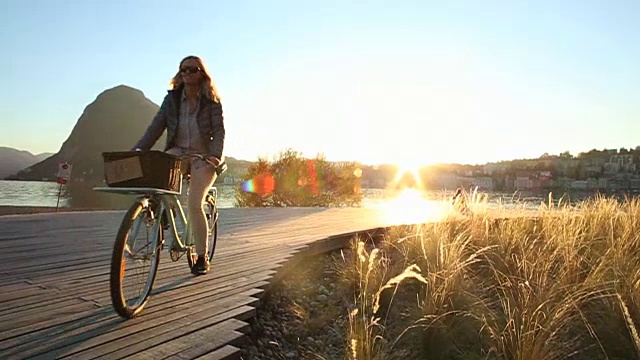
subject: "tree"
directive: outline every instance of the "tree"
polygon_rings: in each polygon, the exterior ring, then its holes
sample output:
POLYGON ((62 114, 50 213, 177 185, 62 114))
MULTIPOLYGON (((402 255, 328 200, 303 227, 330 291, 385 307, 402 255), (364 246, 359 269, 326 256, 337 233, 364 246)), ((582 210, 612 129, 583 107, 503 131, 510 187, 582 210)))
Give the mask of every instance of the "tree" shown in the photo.
POLYGON ((235 196, 238 206, 255 207, 289 207, 293 206, 310 207, 320 206, 325 207, 353 206, 359 204, 362 198, 360 191, 360 179, 363 172, 353 163, 330 163, 320 156, 313 159, 305 159, 299 152, 289 149, 282 152, 271 162, 261 159, 250 167, 243 176, 243 182, 236 190, 235 196))
POLYGON ((562 152, 559 156, 560 158, 567 159, 572 159, 573 157, 570 153, 569 151, 564 151, 566 152, 562 152))
POLYGON ((592 149, 585 153, 580 153, 578 157, 578 158, 583 159, 591 159, 600 157, 606 153, 604 151, 600 151, 596 149, 592 149))

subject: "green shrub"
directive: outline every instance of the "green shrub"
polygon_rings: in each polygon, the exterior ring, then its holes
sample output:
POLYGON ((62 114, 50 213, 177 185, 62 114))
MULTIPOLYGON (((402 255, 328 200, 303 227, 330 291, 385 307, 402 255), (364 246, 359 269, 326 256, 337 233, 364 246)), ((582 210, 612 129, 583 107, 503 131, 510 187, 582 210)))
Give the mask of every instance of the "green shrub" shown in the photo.
POLYGON ((332 207, 355 206, 359 205, 362 197, 360 190, 360 171, 355 163, 335 163, 326 161, 323 157, 318 156, 314 159, 306 159, 299 153, 290 149, 282 152, 271 162, 262 158, 250 166, 242 178, 243 182, 236 189, 235 197, 238 206, 243 207, 332 207))

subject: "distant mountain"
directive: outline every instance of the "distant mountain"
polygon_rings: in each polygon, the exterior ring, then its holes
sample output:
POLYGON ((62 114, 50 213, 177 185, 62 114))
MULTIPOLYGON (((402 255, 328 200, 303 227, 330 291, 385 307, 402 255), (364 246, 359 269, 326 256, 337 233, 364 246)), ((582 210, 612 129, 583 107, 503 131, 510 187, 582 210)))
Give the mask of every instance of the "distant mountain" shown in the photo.
POLYGON ((3 179, 37 163, 55 154, 52 153, 44 153, 35 155, 28 151, 7 147, 0 147, 0 179, 3 179))
MULTIPOLYGON (((127 86, 122 85, 107 90, 98 95, 94 102, 88 105, 72 130, 70 135, 62 145, 59 152, 14 174, 11 179, 33 180, 50 179, 55 178, 59 162, 67 161, 73 165, 72 177, 86 181, 92 181, 103 177, 101 152, 110 151, 121 151, 130 149, 144 132, 159 108, 155 103, 145 97, 141 91, 127 86)), ((164 141, 164 135, 156 145, 156 149, 160 148, 164 141)))
MULTIPOLYGON (((9 179, 22 180, 32 180, 55 179, 59 163, 67 161, 72 165, 71 178, 67 188, 72 198, 70 206, 123 206, 127 201, 119 201, 105 200, 106 197, 123 199, 121 195, 107 195, 99 201, 95 199, 103 196, 92 190, 92 187, 103 185, 104 173, 103 152, 116 151, 126 151, 132 148, 142 135, 160 107, 144 96, 141 91, 124 85, 121 85, 104 91, 91 103, 86 107, 69 136, 62 145, 58 153, 39 159, 32 160, 34 155, 21 154, 20 158, 29 158, 28 165, 23 162, 12 167, 5 166, 9 179)), ((239 177, 252 162, 227 157, 229 172, 218 179, 222 182, 224 176, 239 177)), ((166 130, 155 145, 153 150, 162 150, 166 140, 166 130)), ((16 158, 17 154, 5 156, 16 158)), ((0 159, 6 158, 0 154, 0 159)))
POLYGON ((41 153, 34 156, 38 159, 38 162, 42 161, 53 155, 55 155, 55 153, 54 153, 44 152, 46 153, 41 153))
MULTIPOLYGON (((131 149, 142 135, 160 107, 144 96, 141 91, 124 85, 120 85, 100 93, 93 102, 87 105, 70 134, 57 153, 8 177, 8 179, 29 180, 55 179, 59 162, 68 162, 73 165, 70 182, 66 188, 72 198, 70 205, 75 207, 94 206, 123 206, 124 201, 116 199, 117 205, 110 200, 95 200, 102 196, 91 190, 95 185, 101 185, 104 178, 102 152, 115 151, 125 151, 131 149)), ((166 136, 166 131, 156 144, 154 149, 162 149, 166 136)), ((113 195, 107 198, 113 199, 113 195)))

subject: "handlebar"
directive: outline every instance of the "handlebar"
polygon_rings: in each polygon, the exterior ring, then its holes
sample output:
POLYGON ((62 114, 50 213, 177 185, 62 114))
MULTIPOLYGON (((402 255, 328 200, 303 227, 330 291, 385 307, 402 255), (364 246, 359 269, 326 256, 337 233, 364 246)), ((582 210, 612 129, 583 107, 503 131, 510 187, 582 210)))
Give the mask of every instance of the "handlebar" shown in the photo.
MULTIPOLYGON (((217 165, 212 162, 201 154, 193 153, 194 154, 172 155, 182 160, 183 158, 194 157, 206 162, 207 163, 215 168, 217 175, 221 174, 227 170, 227 165, 225 161, 221 161, 220 164, 217 165)), ((138 148, 134 148, 133 151, 139 152, 143 150, 138 148)))

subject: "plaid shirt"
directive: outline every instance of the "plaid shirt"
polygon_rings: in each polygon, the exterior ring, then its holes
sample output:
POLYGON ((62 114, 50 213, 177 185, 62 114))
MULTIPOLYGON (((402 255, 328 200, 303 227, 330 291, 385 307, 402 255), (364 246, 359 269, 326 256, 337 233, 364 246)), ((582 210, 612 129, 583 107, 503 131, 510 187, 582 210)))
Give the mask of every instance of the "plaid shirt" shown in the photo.
POLYGON ((186 92, 182 91, 180 111, 177 130, 175 138, 175 146, 180 148, 189 153, 198 153, 202 154, 206 153, 206 149, 203 143, 199 128, 197 121, 197 118, 200 106, 200 94, 198 94, 198 98, 196 102, 196 109, 192 113, 187 99, 186 92))

